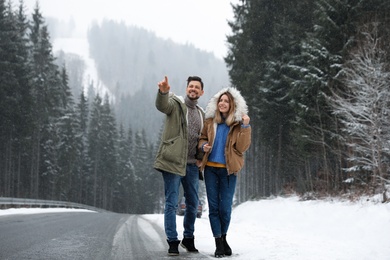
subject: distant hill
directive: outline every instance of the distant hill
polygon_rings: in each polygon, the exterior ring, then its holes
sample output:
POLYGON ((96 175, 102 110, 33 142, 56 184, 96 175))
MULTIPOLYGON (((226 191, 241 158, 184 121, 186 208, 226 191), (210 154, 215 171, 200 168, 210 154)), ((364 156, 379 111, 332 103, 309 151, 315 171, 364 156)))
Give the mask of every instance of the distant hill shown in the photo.
POLYGON ((154 101, 157 90, 157 82, 163 79, 164 75, 168 76, 172 91, 179 95, 184 95, 187 77, 191 75, 201 76, 205 84, 205 95, 201 98, 199 103, 204 106, 212 95, 216 93, 220 88, 228 86, 229 82, 227 69, 223 60, 215 57, 212 53, 200 50, 191 45, 178 44, 173 41, 159 38, 154 33, 142 28, 127 25, 106 19, 100 24, 93 24, 88 33, 90 56, 95 62, 99 79, 110 91, 115 97, 115 110, 120 121, 124 123, 125 127, 131 126, 135 131, 145 129, 146 133, 153 139, 157 137, 161 124, 163 116, 154 106, 154 101))
MULTIPOLYGON (((205 86, 205 94, 199 101, 200 106, 205 107, 208 101, 218 90, 229 85, 229 79, 227 69, 223 60, 217 57, 212 53, 201 50, 190 44, 179 44, 167 39, 158 38, 155 33, 139 27, 126 25, 122 23, 110 20, 106 20, 99 24, 95 23, 91 25, 87 35, 87 39, 75 37, 72 34, 75 25, 71 21, 66 23, 53 19, 48 19, 53 36, 54 48, 61 51, 56 53, 58 65, 66 64, 67 71, 69 78, 69 83, 76 102, 82 89, 90 90, 91 84, 100 93, 108 90, 116 116, 118 124, 123 123, 124 127, 131 127, 134 132, 144 129, 146 133, 153 143, 157 138, 163 121, 164 115, 157 111, 154 104, 157 91, 157 84, 167 74, 171 87, 171 91, 182 97, 185 93, 187 76, 197 75, 203 79, 205 86)), ((96 92, 88 91, 88 96, 91 102, 96 92)))
POLYGON ((116 22, 111 20, 105 20, 100 24, 94 23, 88 31, 88 37, 90 52, 90 57, 95 60, 99 77, 100 79, 117 97, 123 94, 133 94, 142 88, 155 87, 157 81, 161 80, 164 75, 170 76, 171 85, 177 90, 182 91, 180 87, 189 75, 198 75, 202 77, 209 88, 216 89, 222 86, 226 86, 229 81, 226 66, 223 60, 215 57, 212 53, 200 50, 191 45, 177 44, 170 40, 163 39, 156 36, 155 33, 135 26, 128 26, 123 23, 116 22))

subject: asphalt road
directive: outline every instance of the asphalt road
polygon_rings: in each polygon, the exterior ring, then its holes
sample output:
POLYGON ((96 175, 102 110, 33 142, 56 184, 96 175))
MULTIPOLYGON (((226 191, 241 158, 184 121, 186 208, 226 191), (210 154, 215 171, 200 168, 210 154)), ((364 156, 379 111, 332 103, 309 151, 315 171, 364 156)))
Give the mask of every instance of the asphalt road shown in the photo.
POLYGON ((196 254, 180 251, 180 258, 167 256, 167 245, 162 227, 150 222, 141 215, 130 215, 111 213, 95 213, 83 212, 73 213, 48 213, 25 215, 9 215, 0 217, 0 260, 46 259, 55 260, 60 259, 105 260, 116 259, 114 260, 131 259, 141 260, 146 259, 203 259, 212 257, 200 253, 196 254))

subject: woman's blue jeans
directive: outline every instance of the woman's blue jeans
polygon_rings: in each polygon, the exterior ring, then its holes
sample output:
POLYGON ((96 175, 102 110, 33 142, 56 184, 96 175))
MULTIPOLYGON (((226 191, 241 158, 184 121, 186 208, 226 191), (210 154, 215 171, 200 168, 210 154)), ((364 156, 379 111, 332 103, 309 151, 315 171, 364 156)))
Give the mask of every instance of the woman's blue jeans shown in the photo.
POLYGON ((220 237, 223 235, 227 234, 231 218, 232 207, 236 184, 237 176, 233 175, 228 175, 226 168, 221 168, 206 166, 204 172, 204 177, 206 188, 208 202, 209 212, 209 219, 212 231, 214 237, 220 237))
POLYGON ((178 200, 180 184, 181 183, 183 187, 186 204, 186 209, 184 215, 183 225, 184 229, 183 236, 186 238, 194 238, 194 230, 199 198, 198 199, 199 176, 198 167, 194 164, 187 164, 186 171, 186 175, 182 176, 163 171, 162 173, 164 181, 165 197, 164 222, 165 232, 169 242, 178 240, 178 235, 176 225, 176 213, 178 206, 178 200))

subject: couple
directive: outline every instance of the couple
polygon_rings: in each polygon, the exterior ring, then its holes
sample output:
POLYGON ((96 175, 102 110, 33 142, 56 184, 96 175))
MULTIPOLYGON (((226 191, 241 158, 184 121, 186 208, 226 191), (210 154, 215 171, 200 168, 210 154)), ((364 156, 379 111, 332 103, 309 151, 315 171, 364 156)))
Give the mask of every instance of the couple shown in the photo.
POLYGON ((197 100, 204 94, 202 78, 193 75, 187 79, 186 98, 171 94, 167 76, 158 85, 158 91, 156 101, 156 108, 166 115, 165 124, 161 142, 154 164, 154 168, 161 172, 163 177, 165 194, 164 226, 169 246, 168 255, 179 255, 179 244, 189 252, 198 253, 194 241, 194 227, 198 204, 199 170, 204 171, 204 175, 209 209, 209 219, 216 246, 215 257, 222 257, 233 253, 227 242, 226 237, 231 217, 233 199, 236 185, 237 175, 244 163, 244 152, 249 148, 251 141, 251 128, 249 124, 250 119, 247 114, 247 106, 245 101, 238 90, 230 87, 221 90, 209 101, 205 113, 197 104, 197 100), (183 185, 186 207, 183 226, 184 226, 183 238, 180 244, 176 227, 176 213, 180 183, 183 185))

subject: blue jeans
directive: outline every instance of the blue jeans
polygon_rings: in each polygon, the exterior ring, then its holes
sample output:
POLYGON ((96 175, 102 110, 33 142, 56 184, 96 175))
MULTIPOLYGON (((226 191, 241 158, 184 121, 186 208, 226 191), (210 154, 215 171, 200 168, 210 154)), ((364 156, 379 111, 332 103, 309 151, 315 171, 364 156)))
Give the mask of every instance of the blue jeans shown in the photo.
POLYGON ((223 235, 227 234, 231 218, 232 207, 236 184, 237 176, 233 175, 228 175, 226 168, 222 168, 212 167, 206 166, 204 172, 204 177, 206 188, 208 202, 209 212, 209 219, 212 231, 214 237, 220 237, 223 235))
POLYGON ((199 176, 198 167, 194 164, 187 164, 186 171, 186 175, 182 176, 164 171, 162 173, 164 181, 165 195, 164 223, 165 233, 169 242, 178 240, 178 235, 176 227, 176 213, 178 206, 178 200, 180 184, 181 183, 183 187, 186 204, 186 209, 184 215, 184 219, 183 223, 184 229, 183 236, 186 238, 194 238, 194 228, 196 217, 199 198, 198 199, 199 176))

